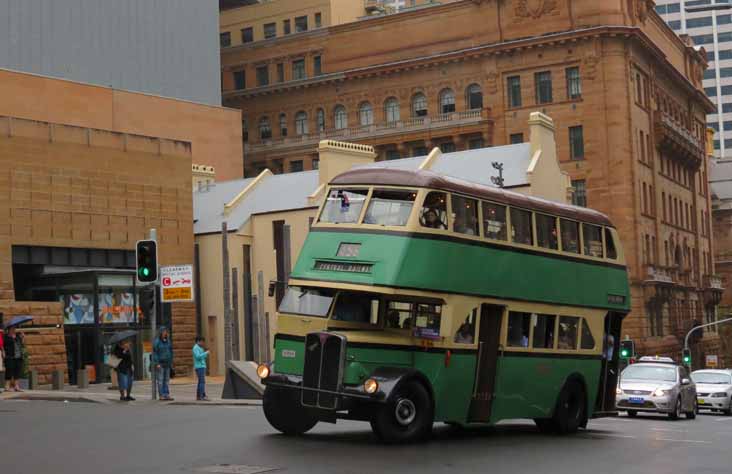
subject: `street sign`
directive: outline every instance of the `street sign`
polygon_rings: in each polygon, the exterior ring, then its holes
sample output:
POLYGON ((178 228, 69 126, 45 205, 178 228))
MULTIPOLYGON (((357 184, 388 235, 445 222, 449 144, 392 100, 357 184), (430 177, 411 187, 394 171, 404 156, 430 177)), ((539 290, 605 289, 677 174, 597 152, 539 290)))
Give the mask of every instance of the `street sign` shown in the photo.
POLYGON ((193 289, 193 265, 175 265, 173 266, 166 266, 160 267, 161 298, 162 302, 189 302, 194 300, 193 289))
POLYGON ((718 366, 718 356, 716 355, 706 355, 706 368, 711 368, 709 369, 717 368, 718 366))

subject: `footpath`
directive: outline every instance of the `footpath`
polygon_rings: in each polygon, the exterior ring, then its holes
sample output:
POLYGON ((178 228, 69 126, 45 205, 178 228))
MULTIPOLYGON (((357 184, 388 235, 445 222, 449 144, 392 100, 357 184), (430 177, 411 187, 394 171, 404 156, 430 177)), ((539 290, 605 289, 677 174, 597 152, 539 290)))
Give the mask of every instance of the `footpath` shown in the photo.
POLYGON ((186 405, 209 406, 256 406, 261 405, 261 400, 238 400, 221 398, 224 384, 224 377, 207 377, 206 390, 210 401, 196 401, 196 383, 193 377, 178 377, 171 380, 170 390, 173 401, 152 400, 151 387, 151 381, 135 381, 132 390, 132 395, 136 400, 132 402, 124 402, 119 400, 119 391, 112 388, 110 383, 98 384, 92 384, 83 389, 70 385, 65 386, 63 390, 26 390, 22 392, 5 391, 0 394, 0 400, 36 400, 97 403, 110 404, 115 403, 124 404, 155 404, 177 406, 186 405))

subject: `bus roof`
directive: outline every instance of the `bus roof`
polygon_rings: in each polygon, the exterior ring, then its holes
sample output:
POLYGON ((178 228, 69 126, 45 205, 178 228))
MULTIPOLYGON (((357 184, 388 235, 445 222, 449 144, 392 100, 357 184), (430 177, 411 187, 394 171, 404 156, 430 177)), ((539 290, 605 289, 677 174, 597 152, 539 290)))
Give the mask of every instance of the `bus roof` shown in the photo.
POLYGON ((546 200, 503 189, 482 185, 424 170, 383 169, 373 168, 362 168, 347 171, 337 176, 331 181, 330 185, 381 185, 429 188, 470 195, 479 198, 567 218, 583 222, 614 227, 606 215, 595 210, 546 200))

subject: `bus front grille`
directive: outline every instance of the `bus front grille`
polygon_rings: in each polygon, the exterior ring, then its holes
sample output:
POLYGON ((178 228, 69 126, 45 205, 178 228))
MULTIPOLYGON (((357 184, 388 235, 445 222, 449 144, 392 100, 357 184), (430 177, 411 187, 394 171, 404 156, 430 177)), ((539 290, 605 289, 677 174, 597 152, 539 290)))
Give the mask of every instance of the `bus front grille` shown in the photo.
POLYGON ((327 409, 337 409, 338 397, 333 392, 340 391, 345 359, 346 340, 344 336, 323 332, 307 334, 305 341, 305 351, 303 377, 302 404, 327 409))

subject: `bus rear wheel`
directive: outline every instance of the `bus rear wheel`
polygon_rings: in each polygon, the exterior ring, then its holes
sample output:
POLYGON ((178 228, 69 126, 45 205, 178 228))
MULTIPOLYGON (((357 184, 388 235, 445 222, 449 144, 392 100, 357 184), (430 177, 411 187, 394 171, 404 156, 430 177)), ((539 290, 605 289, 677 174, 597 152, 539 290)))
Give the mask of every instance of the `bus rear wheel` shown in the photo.
POLYGON ((265 417, 272 427, 286 435, 292 436, 301 435, 313 428, 317 423, 317 419, 309 413, 308 409, 302 406, 300 401, 296 395, 300 393, 296 390, 286 390, 270 386, 266 386, 263 398, 263 408, 265 417))
POLYGON ((434 417, 432 400, 429 393, 422 383, 415 380, 410 380, 399 386, 388 402, 378 407, 371 420, 371 428, 378 438, 387 443, 393 444, 413 442, 426 438, 431 433, 434 417))
POLYGON ((554 414, 551 418, 543 418, 534 420, 537 426, 541 432, 549 433, 568 434, 576 433, 580 426, 586 425, 586 397, 583 385, 575 380, 568 382, 560 393, 555 407, 554 414))

